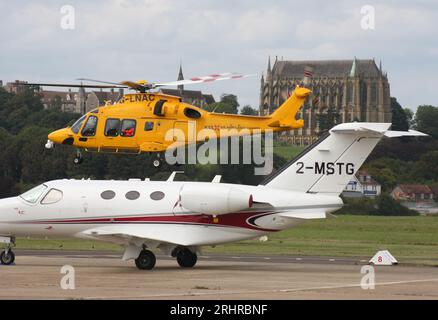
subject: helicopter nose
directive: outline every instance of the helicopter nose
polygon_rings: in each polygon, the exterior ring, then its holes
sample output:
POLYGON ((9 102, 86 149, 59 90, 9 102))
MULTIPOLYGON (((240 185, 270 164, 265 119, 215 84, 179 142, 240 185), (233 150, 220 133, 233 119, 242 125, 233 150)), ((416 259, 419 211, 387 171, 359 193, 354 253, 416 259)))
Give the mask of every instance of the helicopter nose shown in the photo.
POLYGON ((71 135, 68 129, 66 128, 64 128, 53 132, 48 135, 48 140, 53 142, 55 144, 65 144, 67 139, 71 138, 71 135))

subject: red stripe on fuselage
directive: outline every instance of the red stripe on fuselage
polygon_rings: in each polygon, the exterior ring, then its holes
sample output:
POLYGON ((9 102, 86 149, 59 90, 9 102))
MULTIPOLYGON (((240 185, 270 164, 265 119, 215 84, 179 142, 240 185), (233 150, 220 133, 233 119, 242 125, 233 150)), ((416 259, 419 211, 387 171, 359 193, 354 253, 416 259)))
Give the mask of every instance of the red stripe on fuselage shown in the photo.
POLYGON ((242 212, 220 215, 216 216, 217 222, 213 216, 204 214, 194 215, 151 216, 112 217, 100 218, 78 219, 69 219, 51 220, 25 221, 20 223, 52 224, 96 224, 127 223, 159 223, 194 224, 198 224, 215 226, 236 227, 244 228, 263 231, 275 231, 277 230, 266 229, 248 221, 251 220, 256 220, 253 218, 258 218, 263 216, 272 214, 273 212, 242 212))

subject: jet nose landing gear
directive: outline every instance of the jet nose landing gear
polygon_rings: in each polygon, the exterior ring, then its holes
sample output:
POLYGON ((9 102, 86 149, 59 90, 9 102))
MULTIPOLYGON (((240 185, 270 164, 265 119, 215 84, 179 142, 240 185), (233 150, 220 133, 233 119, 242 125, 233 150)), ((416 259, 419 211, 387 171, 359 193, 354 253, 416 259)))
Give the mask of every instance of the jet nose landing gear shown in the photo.
POLYGON ((11 249, 3 251, 0 255, 0 258, 1 264, 6 265, 10 265, 14 263, 15 259, 15 255, 11 249))
POLYGON ((1 242, 6 243, 6 247, 4 251, 0 254, 0 260, 1 264, 6 265, 10 265, 14 263, 15 259, 15 255, 11 249, 11 246, 15 243, 15 239, 14 238, 10 238, 0 237, 1 242))

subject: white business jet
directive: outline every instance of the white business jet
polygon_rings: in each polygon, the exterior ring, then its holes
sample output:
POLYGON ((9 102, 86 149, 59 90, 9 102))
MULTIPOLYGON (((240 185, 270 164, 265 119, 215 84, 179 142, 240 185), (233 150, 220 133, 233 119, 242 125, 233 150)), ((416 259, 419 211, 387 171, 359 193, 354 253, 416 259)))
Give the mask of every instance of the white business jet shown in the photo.
POLYGON ((6 248, 1 254, 1 262, 7 265, 14 262, 15 256, 11 249, 17 236, 69 237, 107 241, 125 246, 123 260, 135 259, 136 266, 140 269, 153 269, 157 260, 152 250, 157 249, 176 258, 179 265, 184 268, 192 268, 196 263, 199 250, 201 246, 215 245, 258 237, 292 227, 311 219, 323 219, 328 214, 342 207, 343 203, 339 195, 382 137, 423 136, 420 132, 413 131, 405 132, 389 131, 390 123, 354 123, 338 124, 326 135, 258 186, 254 186, 220 183, 220 177, 216 177, 212 182, 174 182, 174 174, 166 181, 132 180, 124 181, 58 180, 46 182, 18 196, 0 200, 0 242, 4 243, 6 248))

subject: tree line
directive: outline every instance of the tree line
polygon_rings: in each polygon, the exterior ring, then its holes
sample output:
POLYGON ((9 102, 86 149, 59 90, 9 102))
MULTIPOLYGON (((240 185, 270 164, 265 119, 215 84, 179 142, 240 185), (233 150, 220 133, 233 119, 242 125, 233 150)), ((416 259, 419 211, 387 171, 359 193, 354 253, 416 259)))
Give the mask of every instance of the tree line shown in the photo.
MULTIPOLYGON (((189 180, 206 181, 210 180, 217 174, 223 175, 223 182, 258 184, 264 177, 253 175, 253 165, 188 165, 176 168, 164 165, 159 171, 150 165, 156 154, 124 155, 118 154, 84 153, 84 162, 79 166, 72 163, 76 150, 70 146, 56 145, 51 151, 44 148, 48 133, 71 124, 82 115, 74 113, 61 112, 56 103, 51 104, 45 110, 40 97, 31 90, 25 90, 16 94, 8 92, 0 87, 0 198, 14 196, 44 181, 63 178, 121 179, 149 177, 153 180, 166 180, 172 170, 182 170, 184 174, 177 175, 177 180, 189 180)), ((217 112, 225 112, 238 113, 240 108, 235 95, 223 95, 221 101, 208 107, 217 112)), ((254 114, 258 113, 253 108, 246 106, 239 111, 254 114)), ((286 161, 280 157, 275 156, 276 167, 281 166, 286 161)))
MULTIPOLYGON (((54 106, 44 109, 40 96, 28 89, 16 94, 0 89, 0 197, 14 196, 37 184, 50 180, 64 178, 121 179, 150 177, 153 181, 166 179, 172 170, 181 170, 185 173, 177 176, 178 180, 210 181, 217 173, 223 176, 222 182, 251 184, 256 185, 266 177, 254 175, 253 165, 186 165, 178 168, 165 166, 158 170, 149 165, 156 154, 127 155, 92 153, 84 153, 84 162, 79 166, 72 163, 76 150, 69 146, 57 146, 49 151, 44 148, 48 133, 72 123, 81 115, 73 113, 62 112, 54 106)), ((377 181, 381 183, 385 192, 389 192, 396 184, 413 182, 433 184, 438 182, 438 106, 419 106, 415 115, 400 106, 395 99, 392 98, 393 130, 406 130, 412 127, 431 136, 424 138, 383 139, 370 156, 364 166, 377 181)), ((220 101, 205 108, 209 111, 235 113, 239 113, 239 104, 235 95, 223 95, 220 101)), ((281 167, 287 160, 274 153, 274 169, 281 167)), ((257 111, 249 106, 240 108, 240 113, 257 115, 257 111)), ((336 124, 336 115, 331 114, 331 119, 324 119, 327 129, 336 124)))

